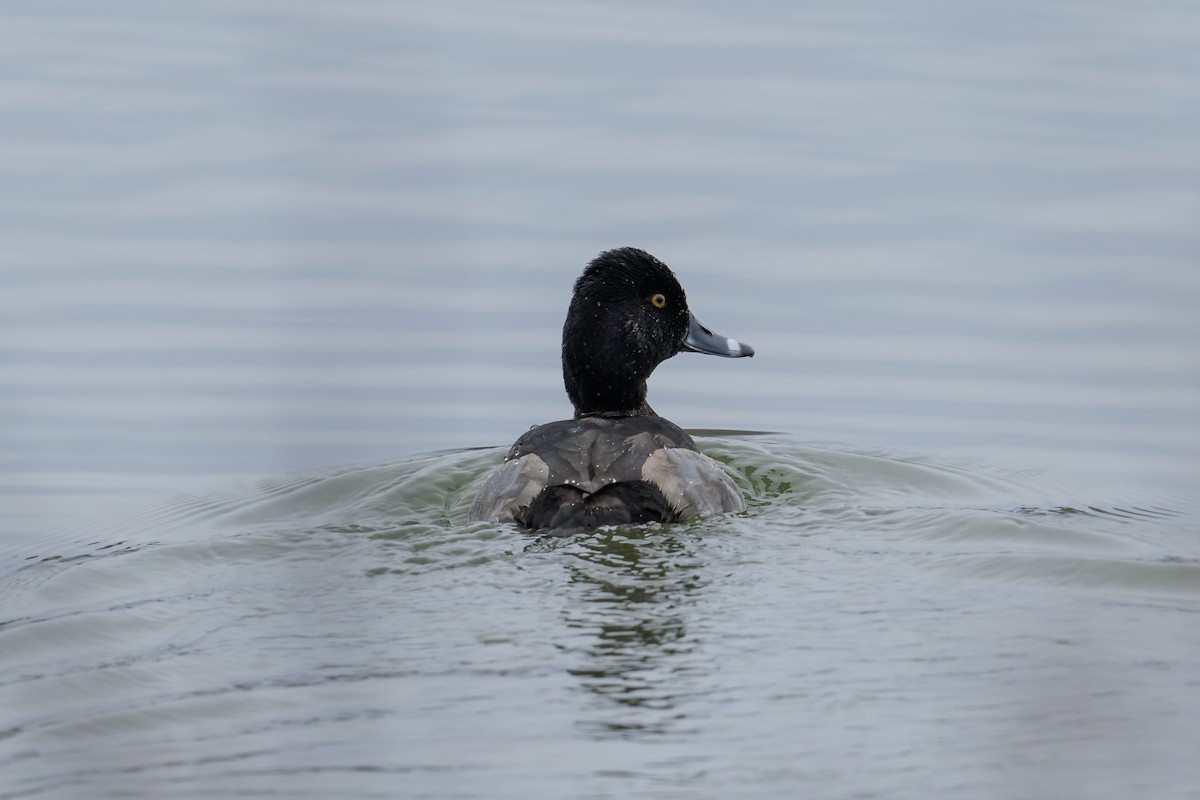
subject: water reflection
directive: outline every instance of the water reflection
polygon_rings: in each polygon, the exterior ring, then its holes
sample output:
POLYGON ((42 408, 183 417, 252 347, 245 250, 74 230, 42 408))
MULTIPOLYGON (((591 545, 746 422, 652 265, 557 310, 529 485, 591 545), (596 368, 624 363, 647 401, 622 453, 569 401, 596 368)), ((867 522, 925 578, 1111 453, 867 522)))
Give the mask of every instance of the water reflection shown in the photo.
POLYGON ((695 681, 704 669, 694 657, 702 643, 691 611, 705 585, 702 569, 686 530, 648 528, 615 529, 575 540, 569 550, 573 558, 565 562, 572 593, 562 612, 568 630, 578 635, 558 645, 580 657, 579 665, 568 670, 596 700, 583 707, 588 716, 579 722, 584 729, 599 737, 635 737, 685 732, 688 703, 700 693, 695 681))

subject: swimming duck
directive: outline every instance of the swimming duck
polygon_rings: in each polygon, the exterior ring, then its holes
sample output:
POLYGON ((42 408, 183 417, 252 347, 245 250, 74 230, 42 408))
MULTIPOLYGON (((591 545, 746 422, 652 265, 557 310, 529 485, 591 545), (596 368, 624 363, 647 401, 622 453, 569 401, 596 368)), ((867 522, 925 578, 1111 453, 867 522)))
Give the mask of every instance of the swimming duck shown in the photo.
POLYGON ((499 469, 489 477, 469 512, 471 521, 514 522, 529 530, 562 532, 610 525, 684 521, 707 514, 743 511, 745 502, 735 484, 710 457, 700 453, 691 435, 658 414, 646 402, 648 378, 658 364, 682 351, 736 358, 754 356, 750 345, 712 333, 690 313, 682 287, 668 266, 643 250, 627 247, 605 251, 589 263, 575 284, 562 336, 562 367, 566 391, 574 407, 574 418, 536 426, 516 440, 499 469))

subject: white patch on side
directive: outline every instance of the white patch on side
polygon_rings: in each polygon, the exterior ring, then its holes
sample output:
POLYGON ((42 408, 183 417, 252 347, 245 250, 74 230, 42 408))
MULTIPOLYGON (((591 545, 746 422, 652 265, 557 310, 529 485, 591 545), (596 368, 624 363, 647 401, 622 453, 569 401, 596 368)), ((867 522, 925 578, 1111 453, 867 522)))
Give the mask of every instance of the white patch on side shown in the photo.
POLYGON ((742 351, 742 347, 738 341, 731 339, 727 339, 727 345, 730 351, 736 355, 740 355, 742 351))
POLYGON ((469 521, 513 522, 517 514, 526 507, 544 490, 548 480, 549 470, 544 461, 536 455, 529 454, 505 463, 488 478, 473 504, 469 514, 469 521))
POLYGON ((696 451, 679 448, 663 448, 653 453, 642 467, 642 479, 658 487, 681 520, 720 513, 739 512, 746 508, 739 489, 712 458, 696 451))

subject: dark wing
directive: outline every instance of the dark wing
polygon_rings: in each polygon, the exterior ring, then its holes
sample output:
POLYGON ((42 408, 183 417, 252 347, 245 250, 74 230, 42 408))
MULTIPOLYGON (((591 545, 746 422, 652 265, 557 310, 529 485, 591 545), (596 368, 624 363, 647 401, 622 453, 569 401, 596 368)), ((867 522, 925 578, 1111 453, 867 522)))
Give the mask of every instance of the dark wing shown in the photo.
POLYGON ((595 496, 597 505, 605 498, 597 494, 616 484, 647 483, 659 492, 671 511, 663 517, 680 521, 706 514, 745 510, 741 495, 732 481, 713 460, 698 452, 693 439, 676 425, 658 416, 608 418, 593 417, 549 423, 526 432, 511 448, 502 467, 487 480, 470 513, 470 519, 502 522, 523 521, 523 511, 540 497, 539 508, 554 498, 580 503, 595 496), (542 497, 544 490, 558 488, 551 497, 542 497))
POLYGON ((656 452, 664 448, 683 448, 695 450, 695 443, 687 433, 668 421, 656 416, 611 418, 592 417, 554 422, 534 428, 521 437, 513 447, 506 460, 519 459, 528 455, 536 455, 547 465, 547 486, 570 485, 591 493, 614 483, 643 480, 642 472, 645 462, 656 452))

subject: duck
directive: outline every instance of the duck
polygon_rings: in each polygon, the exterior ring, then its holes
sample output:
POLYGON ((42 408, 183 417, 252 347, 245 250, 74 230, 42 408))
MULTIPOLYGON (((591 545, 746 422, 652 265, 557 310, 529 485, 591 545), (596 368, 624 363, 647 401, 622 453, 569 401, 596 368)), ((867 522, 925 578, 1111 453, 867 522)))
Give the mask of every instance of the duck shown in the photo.
POLYGON ((691 314, 683 288, 669 267, 646 251, 630 246, 600 252, 576 280, 562 332, 562 370, 565 389, 574 410, 573 417, 536 426, 517 438, 498 469, 486 479, 469 512, 469 520, 514 524, 528 531, 565 535, 609 526, 685 522, 702 516, 745 511, 745 500, 733 481, 713 459, 701 453, 691 435, 654 411, 647 402, 647 379, 660 363, 684 351, 737 359, 755 355, 751 345, 712 332, 691 314))

